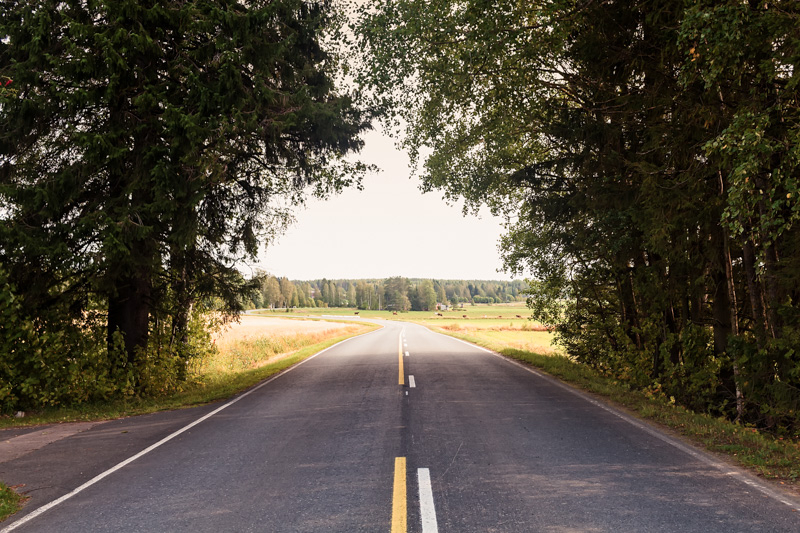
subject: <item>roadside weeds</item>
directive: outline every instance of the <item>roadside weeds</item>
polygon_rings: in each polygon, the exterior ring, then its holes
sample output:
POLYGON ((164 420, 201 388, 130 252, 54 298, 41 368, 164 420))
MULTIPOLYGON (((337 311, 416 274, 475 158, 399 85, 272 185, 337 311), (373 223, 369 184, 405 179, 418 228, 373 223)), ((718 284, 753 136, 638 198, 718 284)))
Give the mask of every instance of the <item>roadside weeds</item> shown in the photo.
POLYGON ((24 497, 16 492, 12 487, 8 487, 0 481, 0 522, 17 511, 21 507, 24 497))

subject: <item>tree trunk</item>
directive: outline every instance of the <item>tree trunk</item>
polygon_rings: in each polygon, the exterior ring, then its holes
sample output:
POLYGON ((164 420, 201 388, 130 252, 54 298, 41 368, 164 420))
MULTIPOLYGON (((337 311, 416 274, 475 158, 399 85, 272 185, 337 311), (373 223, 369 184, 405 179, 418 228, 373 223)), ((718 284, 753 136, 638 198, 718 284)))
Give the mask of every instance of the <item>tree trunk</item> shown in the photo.
MULTIPOLYGON (((724 260, 726 284, 731 318, 730 322, 731 326, 731 335, 738 337, 739 331, 738 309, 734 283, 729 238, 726 230, 723 228, 724 250, 724 260)), ((739 365, 734 356, 732 362, 734 375, 737 413, 736 422, 740 421, 743 417, 744 401, 740 383, 741 382, 739 365)))
POLYGON ((116 331, 120 331, 123 336, 127 365, 134 364, 137 351, 145 349, 148 341, 151 300, 151 281, 148 273, 137 272, 130 275, 125 275, 118 279, 115 293, 109 296, 107 340, 109 349, 113 349, 113 336, 116 331))
POLYGON ((780 338, 782 329, 781 319, 778 313, 778 309, 781 303, 781 291, 779 287, 777 268, 778 262, 777 246, 773 242, 765 249, 764 279, 766 290, 766 312, 768 327, 768 331, 772 338, 780 338))
MULTIPOLYGON (((713 306, 712 310, 713 316, 713 329, 714 351, 717 356, 723 356, 728 352, 729 338, 739 334, 738 314, 736 306, 736 298, 732 276, 732 264, 727 236, 721 227, 718 233, 722 233, 722 269, 713 273, 714 286, 713 306)), ((733 377, 733 386, 736 400, 737 422, 743 416, 744 400, 740 385, 740 371, 738 363, 734 359, 732 363, 733 377)))
POLYGON ((621 274, 618 284, 618 288, 620 300, 621 320, 627 335, 635 344, 639 350, 643 350, 641 336, 638 331, 639 325, 639 312, 637 307, 633 283, 633 272, 631 268, 621 274))
POLYGON ((747 239, 744 244, 742 249, 743 257, 743 264, 747 282, 751 311, 755 325, 756 340, 759 348, 763 348, 766 337, 770 332, 770 326, 766 316, 761 286, 755 268, 755 254, 754 247, 751 240, 747 239))
POLYGON ((172 325, 170 339, 170 350, 176 344, 183 345, 188 342, 188 324, 193 301, 190 288, 191 280, 190 266, 191 258, 191 251, 181 250, 177 247, 173 247, 171 255, 173 281, 172 286, 175 301, 172 313, 172 325))

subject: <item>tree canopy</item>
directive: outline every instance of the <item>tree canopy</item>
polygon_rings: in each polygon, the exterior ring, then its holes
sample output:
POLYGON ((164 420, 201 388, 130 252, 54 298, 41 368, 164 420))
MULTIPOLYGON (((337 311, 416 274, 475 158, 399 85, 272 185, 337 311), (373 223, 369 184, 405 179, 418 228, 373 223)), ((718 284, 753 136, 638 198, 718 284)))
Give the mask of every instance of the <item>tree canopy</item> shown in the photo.
POLYGON ((507 270, 533 276, 531 306, 539 318, 557 324, 560 340, 575 358, 638 386, 663 393, 688 406, 771 427, 800 428, 800 359, 797 355, 800 241, 797 229, 800 128, 800 26, 799 2, 632 0, 627 2, 432 0, 381 0, 362 7, 354 29, 362 55, 357 77, 369 98, 387 114, 387 124, 422 161, 423 187, 466 200, 469 208, 485 203, 509 218, 502 246, 507 270))
MULTIPOLYGON (((14 92, 0 93, 0 258, 3 274, 36 330, 53 332, 69 330, 79 337, 99 324, 105 328, 106 351, 113 367, 122 368, 136 388, 142 368, 157 354, 183 361, 192 310, 214 297, 229 313, 237 310, 248 287, 234 266, 238 259, 255 256, 260 244, 282 229, 291 217, 290 208, 310 193, 322 197, 359 182, 364 166, 344 161, 344 156, 361 148, 359 134, 368 127, 368 117, 334 81, 339 59, 321 44, 337 15, 330 2, 298 0, 109 1, 105 0, 45 1, 13 0, 4 3, 0 18, 0 74, 14 80, 14 92)), ((19 396, 22 384, 12 377, 13 394, 19 396)))

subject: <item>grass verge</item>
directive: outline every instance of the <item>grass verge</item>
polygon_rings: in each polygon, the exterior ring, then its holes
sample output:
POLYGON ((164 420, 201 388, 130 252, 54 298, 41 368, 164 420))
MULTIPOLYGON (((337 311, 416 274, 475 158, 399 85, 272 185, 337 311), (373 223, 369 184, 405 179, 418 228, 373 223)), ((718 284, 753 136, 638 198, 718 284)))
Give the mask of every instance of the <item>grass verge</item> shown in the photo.
POLYGON ((725 455, 738 464, 765 478, 773 480, 800 496, 800 442, 776 437, 729 421, 702 414, 695 413, 671 403, 665 398, 630 389, 623 384, 600 374, 588 367, 556 353, 542 354, 506 346, 479 331, 465 333, 428 326, 434 331, 468 341, 534 367, 578 388, 609 400, 648 420, 656 422, 686 437, 710 451, 725 455))
POLYGON ((0 482, 0 522, 20 509, 23 497, 11 488, 0 482))

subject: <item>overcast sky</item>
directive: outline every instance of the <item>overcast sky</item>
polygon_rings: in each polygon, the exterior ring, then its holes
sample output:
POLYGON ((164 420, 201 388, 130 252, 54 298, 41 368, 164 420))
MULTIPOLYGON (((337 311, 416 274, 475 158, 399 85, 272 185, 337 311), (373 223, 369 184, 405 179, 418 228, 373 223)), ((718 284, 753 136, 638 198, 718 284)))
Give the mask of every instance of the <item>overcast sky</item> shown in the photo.
POLYGON ((378 278, 401 276, 413 278, 460 279, 512 279, 498 270, 502 264, 497 248, 499 238, 503 231, 500 219, 494 217, 486 210, 479 216, 462 217, 461 206, 448 206, 439 192, 422 194, 418 187, 418 180, 409 178, 411 173, 407 155, 395 149, 393 141, 378 130, 366 134, 361 159, 382 169, 380 173, 367 176, 364 181, 364 191, 350 190, 324 201, 310 201, 307 208, 296 213, 297 222, 249 268, 264 270, 276 276, 285 276, 296 280, 378 278))

